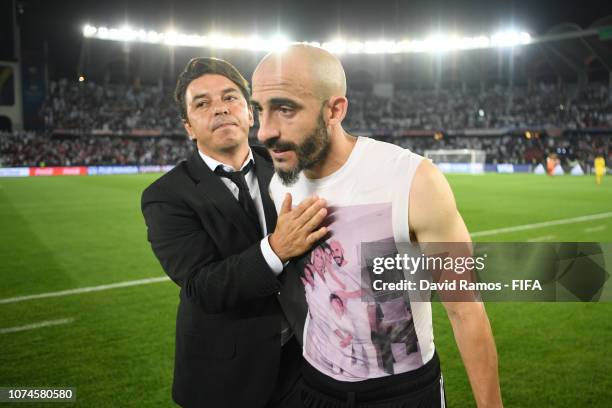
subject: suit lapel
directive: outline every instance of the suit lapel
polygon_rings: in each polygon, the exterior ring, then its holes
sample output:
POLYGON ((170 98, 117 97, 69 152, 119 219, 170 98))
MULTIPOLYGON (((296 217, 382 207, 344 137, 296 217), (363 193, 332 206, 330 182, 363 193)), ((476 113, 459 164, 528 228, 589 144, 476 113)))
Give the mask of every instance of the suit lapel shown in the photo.
POLYGON ((253 149, 253 156, 255 160, 255 171, 259 186, 260 193, 263 205, 268 234, 272 233, 276 225, 277 217, 276 209, 269 193, 269 184, 274 172, 273 165, 259 155, 257 150, 253 149))
POLYGON ((261 239, 253 226, 252 222, 244 212, 235 198, 219 177, 210 170, 196 150, 187 162, 190 173, 197 182, 197 190, 205 197, 231 222, 241 231, 242 231, 249 237, 250 241, 254 242, 261 239))

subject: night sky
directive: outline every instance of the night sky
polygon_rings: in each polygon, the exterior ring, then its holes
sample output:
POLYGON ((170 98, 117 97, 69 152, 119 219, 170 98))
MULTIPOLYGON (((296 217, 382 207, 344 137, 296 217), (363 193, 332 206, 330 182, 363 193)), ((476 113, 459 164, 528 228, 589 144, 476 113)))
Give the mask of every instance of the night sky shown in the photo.
POLYGON ((612 3, 605 1, 583 1, 568 5, 560 1, 541 0, 523 1, 457 1, 447 2, 426 0, 408 1, 364 1, 330 0, 325 1, 261 0, 243 1, 221 0, 203 1, 128 1, 124 0, 78 1, 20 0, 22 12, 20 17, 22 50, 42 50, 45 39, 49 47, 49 62, 52 68, 53 77, 65 77, 73 75, 78 60, 82 39, 81 28, 85 23, 114 27, 129 22, 132 27, 164 31, 172 24, 179 32, 205 34, 213 28, 223 33, 247 35, 255 31, 264 36, 280 31, 290 39, 312 41, 327 41, 340 34, 346 38, 366 39, 383 37, 396 39, 402 37, 423 38, 429 33, 438 29, 443 32, 457 30, 466 35, 488 34, 513 25, 534 35, 541 34, 556 24, 567 22, 575 23, 585 28, 600 18, 612 14, 612 3))

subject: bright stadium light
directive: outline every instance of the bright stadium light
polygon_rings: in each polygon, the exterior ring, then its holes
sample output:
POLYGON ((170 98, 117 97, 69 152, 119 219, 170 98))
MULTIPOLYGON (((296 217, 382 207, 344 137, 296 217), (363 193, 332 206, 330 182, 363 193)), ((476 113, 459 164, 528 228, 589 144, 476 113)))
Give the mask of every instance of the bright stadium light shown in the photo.
POLYGON ((83 27, 83 35, 86 37, 91 37, 95 35, 97 31, 97 28, 88 24, 83 27))
POLYGON ((278 34, 272 38, 269 42, 268 49, 265 51, 269 51, 278 52, 283 51, 287 48, 292 44, 292 42, 284 36, 279 34, 278 34))
POLYGON ((424 42, 425 49, 430 52, 443 52, 451 50, 457 48, 454 48, 455 41, 451 37, 447 37, 440 35, 436 35, 427 38, 424 42))
POLYGON ((257 35, 252 35, 246 40, 245 47, 249 47, 247 48, 250 49, 257 51, 265 51, 265 50, 267 46, 266 40, 262 38, 257 35))
POLYGON ((347 52, 351 54, 360 54, 364 52, 365 45, 361 42, 357 41, 351 41, 347 43, 347 52))
POLYGON ((511 47, 519 45, 527 44, 531 41, 531 37, 528 33, 509 30, 511 31, 505 31, 499 32, 495 34, 491 37, 491 42, 492 46, 497 47, 511 47))
POLYGON ((490 38, 486 36, 479 36, 475 37, 466 37, 462 38, 461 43, 461 49, 471 49, 486 48, 490 47, 490 38))
POLYGON ((531 36, 527 33, 514 30, 501 31, 491 36, 482 35, 471 37, 438 33, 422 39, 405 39, 398 41, 384 39, 361 41, 338 38, 327 42, 301 42, 293 41, 280 34, 265 38, 256 35, 246 36, 232 36, 221 33, 211 33, 207 35, 186 34, 170 29, 165 32, 158 32, 151 30, 135 29, 126 24, 119 28, 96 27, 88 24, 82 28, 83 37, 107 40, 129 42, 137 42, 175 46, 221 49, 246 50, 264 52, 273 52, 282 51, 292 44, 302 43, 320 47, 338 55, 347 54, 387 54, 410 53, 445 53, 443 52, 500 47, 510 47, 532 43, 531 36))
POLYGON ((334 54, 340 55, 346 53, 347 49, 347 43, 345 40, 341 39, 336 39, 329 42, 324 42, 321 47, 326 50, 334 54))
POLYGON ((367 41, 364 43, 363 52, 370 54, 388 54, 397 53, 397 42, 393 41, 381 40, 376 41, 367 41))

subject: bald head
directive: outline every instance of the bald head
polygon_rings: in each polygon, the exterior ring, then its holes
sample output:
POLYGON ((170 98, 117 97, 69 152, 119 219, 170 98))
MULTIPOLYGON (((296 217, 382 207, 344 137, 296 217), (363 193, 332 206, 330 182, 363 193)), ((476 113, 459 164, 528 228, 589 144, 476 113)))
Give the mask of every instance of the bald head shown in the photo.
POLYGON ((253 83, 282 82, 290 83, 302 92, 311 94, 318 99, 327 99, 334 96, 346 96, 346 79, 344 70, 339 60, 332 54, 320 48, 302 44, 291 46, 283 52, 268 54, 258 65, 253 75, 253 83))
POLYGON ((307 45, 295 45, 280 53, 269 54, 260 63, 253 74, 252 87, 252 103, 259 119, 258 139, 267 147, 270 152, 276 172, 284 184, 289 185, 296 181, 302 170, 308 177, 315 178, 323 177, 336 169, 350 153, 354 142, 341 126, 348 110, 345 73, 339 60, 325 50, 307 45), (333 150, 333 159, 330 158, 333 150))

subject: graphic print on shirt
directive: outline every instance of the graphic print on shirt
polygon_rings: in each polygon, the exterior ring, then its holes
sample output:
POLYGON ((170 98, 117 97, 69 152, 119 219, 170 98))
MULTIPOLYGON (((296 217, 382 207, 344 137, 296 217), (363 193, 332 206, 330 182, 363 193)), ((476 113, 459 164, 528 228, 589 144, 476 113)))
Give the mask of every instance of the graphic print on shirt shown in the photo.
POLYGON ((303 284, 309 309, 304 337, 304 355, 309 363, 333 378, 350 381, 358 379, 379 377, 414 370, 423 364, 413 320, 410 304, 400 292, 385 293, 382 297, 372 292, 370 282, 374 276, 369 272, 361 248, 361 243, 372 242, 382 243, 391 251, 396 251, 393 235, 391 203, 381 203, 332 208, 327 221, 331 232, 328 238, 291 265, 292 273, 298 273, 303 284))

